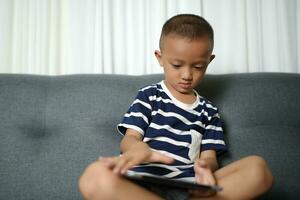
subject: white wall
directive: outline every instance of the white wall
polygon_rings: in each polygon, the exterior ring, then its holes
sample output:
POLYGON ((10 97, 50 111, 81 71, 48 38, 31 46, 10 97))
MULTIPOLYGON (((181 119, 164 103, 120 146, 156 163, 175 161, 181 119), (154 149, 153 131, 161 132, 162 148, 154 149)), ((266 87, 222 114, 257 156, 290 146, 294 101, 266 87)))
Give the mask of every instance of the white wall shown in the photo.
POLYGON ((209 68, 208 73, 272 72, 300 72, 299 60, 300 54, 300 1, 296 0, 169 0, 14 0, 0 0, 0 73, 65 74, 88 73, 146 74, 163 72, 156 61, 153 53, 158 47, 158 41, 161 27, 168 18, 178 13, 192 13, 204 16, 212 25, 215 30, 215 50, 216 58, 209 68))
POLYGON ((12 3, 8 1, 2 0, 0 0, 0 50, 0 73, 7 72, 9 72, 8 68, 11 66, 11 55, 12 45, 11 47, 12 41, 12 29, 11 25, 12 13, 12 3))

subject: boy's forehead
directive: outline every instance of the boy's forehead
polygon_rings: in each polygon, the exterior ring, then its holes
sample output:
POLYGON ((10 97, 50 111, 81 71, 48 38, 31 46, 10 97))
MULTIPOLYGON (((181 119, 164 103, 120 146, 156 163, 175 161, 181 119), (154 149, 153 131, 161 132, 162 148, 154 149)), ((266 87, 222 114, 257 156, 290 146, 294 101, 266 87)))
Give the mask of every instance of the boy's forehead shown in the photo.
POLYGON ((211 41, 208 36, 201 36, 203 37, 193 39, 176 35, 172 34, 174 35, 168 35, 164 37, 161 45, 161 51, 174 51, 186 48, 193 50, 199 51, 199 50, 206 54, 207 53, 212 53, 213 47, 213 45, 211 41))

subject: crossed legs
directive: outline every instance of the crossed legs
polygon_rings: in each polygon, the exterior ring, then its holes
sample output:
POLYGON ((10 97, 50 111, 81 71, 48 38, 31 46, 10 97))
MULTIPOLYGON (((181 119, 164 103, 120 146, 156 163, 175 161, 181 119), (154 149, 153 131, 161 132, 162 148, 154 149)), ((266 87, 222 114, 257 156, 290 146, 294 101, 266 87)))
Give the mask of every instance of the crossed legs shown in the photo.
MULTIPOLYGON (((273 185, 273 177, 269 168, 264 160, 257 156, 250 156, 232 163, 216 171, 215 175, 217 182, 224 189, 216 195, 207 198, 191 197, 191 199, 204 199, 209 200, 218 199, 222 200, 227 199, 233 200, 238 199, 246 200, 255 198, 267 191, 273 185)), ((97 161, 88 166, 80 178, 79 183, 79 187, 84 199, 93 200, 103 199, 104 200, 122 199, 126 200, 128 199, 133 200, 137 199, 150 200, 158 200, 162 198, 144 188, 133 183, 115 174, 108 168, 98 161, 97 161)))

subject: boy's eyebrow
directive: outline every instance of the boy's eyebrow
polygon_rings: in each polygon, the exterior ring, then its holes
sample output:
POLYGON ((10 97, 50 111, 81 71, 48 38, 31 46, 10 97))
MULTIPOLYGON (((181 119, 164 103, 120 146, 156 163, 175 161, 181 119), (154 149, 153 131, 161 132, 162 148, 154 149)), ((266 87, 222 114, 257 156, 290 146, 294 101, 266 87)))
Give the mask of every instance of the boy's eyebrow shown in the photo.
POLYGON ((207 60, 203 60, 205 59, 201 60, 200 60, 193 63, 191 64, 207 64, 207 60))
POLYGON ((175 58, 175 59, 170 58, 170 61, 183 62, 185 61, 178 59, 175 58))
MULTIPOLYGON (((207 60, 205 59, 200 59, 196 61, 191 64, 201 64, 199 63, 203 64, 206 64, 207 62, 207 60)), ((175 59, 170 58, 170 61, 172 61, 184 63, 186 61, 182 61, 184 60, 173 58, 175 59)))

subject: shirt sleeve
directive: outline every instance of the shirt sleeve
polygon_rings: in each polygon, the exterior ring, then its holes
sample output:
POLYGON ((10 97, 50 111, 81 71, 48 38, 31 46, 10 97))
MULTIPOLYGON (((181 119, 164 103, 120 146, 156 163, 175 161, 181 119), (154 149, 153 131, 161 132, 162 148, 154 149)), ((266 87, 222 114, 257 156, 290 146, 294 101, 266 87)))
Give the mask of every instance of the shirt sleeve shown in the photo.
POLYGON ((129 128, 139 132, 143 137, 148 127, 150 122, 152 106, 151 105, 148 97, 145 93, 144 91, 139 91, 135 99, 124 116, 122 121, 118 124, 117 128, 120 134, 125 135, 127 129, 129 128))
POLYGON ((216 150, 217 154, 219 154, 227 150, 227 148, 224 139, 224 135, 222 125, 223 127, 222 122, 220 118, 220 116, 218 112, 218 109, 216 109, 216 110, 209 119, 207 124, 206 125, 204 134, 202 139, 201 146, 201 151, 210 150, 216 150))

